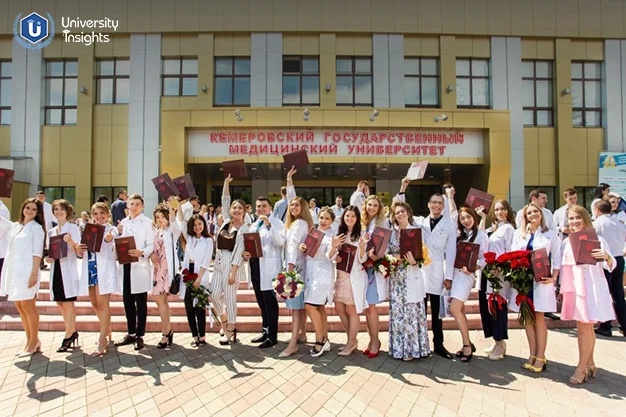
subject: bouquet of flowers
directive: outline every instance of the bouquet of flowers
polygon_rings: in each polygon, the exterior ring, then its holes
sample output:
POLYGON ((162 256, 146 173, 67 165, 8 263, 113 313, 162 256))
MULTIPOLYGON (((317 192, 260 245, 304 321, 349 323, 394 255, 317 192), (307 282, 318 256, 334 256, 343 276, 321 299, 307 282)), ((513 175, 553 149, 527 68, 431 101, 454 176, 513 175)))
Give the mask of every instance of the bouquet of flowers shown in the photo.
POLYGON ((190 272, 187 268, 182 271, 183 281, 186 287, 186 290, 190 292, 193 298, 193 308, 205 309, 208 307, 210 311, 210 323, 212 327, 214 322, 219 326, 221 323, 219 315, 210 301, 211 292, 203 285, 199 285, 196 289, 194 285, 195 280, 198 278, 198 274, 190 272))
POLYGON ((535 314, 533 302, 528 296, 532 288, 534 280, 534 275, 531 262, 531 251, 522 250, 507 253, 502 255, 498 258, 504 265, 506 271, 505 276, 505 280, 511 283, 511 287, 518 292, 515 303, 520 307, 518 321, 520 325, 535 324, 535 314))
POLYGON ((390 274, 395 271, 399 263, 398 259, 393 256, 389 254, 385 254, 384 256, 374 261, 374 260, 368 258, 363 267, 370 267, 374 268, 375 272, 381 274, 385 278, 389 278, 390 274))
MULTIPOLYGON (((502 260, 502 256, 497 258, 495 252, 487 252, 484 254, 485 258, 486 264, 482 272, 483 275, 491 285, 493 291, 488 298, 488 307, 490 312, 495 320, 497 317, 497 312, 506 309, 507 300, 498 293, 502 288, 501 276, 508 265, 502 260)), ((506 310, 504 312, 506 315, 506 310)))
POLYGON ((277 295, 284 299, 290 299, 299 296, 305 286, 300 274, 301 269, 296 265, 293 271, 289 272, 283 271, 276 276, 272 281, 273 288, 277 295))

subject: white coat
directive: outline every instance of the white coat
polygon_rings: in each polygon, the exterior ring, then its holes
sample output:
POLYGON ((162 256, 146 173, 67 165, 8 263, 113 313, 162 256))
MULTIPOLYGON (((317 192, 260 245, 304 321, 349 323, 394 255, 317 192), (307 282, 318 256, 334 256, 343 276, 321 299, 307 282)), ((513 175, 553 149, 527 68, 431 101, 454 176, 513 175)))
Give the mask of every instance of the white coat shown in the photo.
MULTIPOLYGON (((260 235, 263 253, 263 257, 259 258, 260 278, 261 291, 273 290, 272 280, 282 271, 283 263, 283 247, 286 240, 286 236, 283 222, 271 215, 269 219, 271 226, 269 230, 263 222, 256 222, 250 226, 250 232, 258 232, 260 235)), ((223 204, 222 207, 229 207, 223 204)))
POLYGON ((28 283, 33 267, 33 257, 41 257, 43 253, 45 234, 42 226, 33 221, 24 226, 18 223, 14 223, 7 219, 2 218, 0 221, 0 233, 7 236, 9 241, 1 276, 1 284, 0 295, 7 296, 9 301, 32 300, 36 295, 40 286, 39 268, 37 268, 37 284, 31 288, 28 288, 28 283))
MULTIPOLYGON (((112 228, 114 237, 116 228, 109 224, 105 224, 106 227, 100 252, 96 253, 96 260, 98 284, 98 293, 101 295, 116 293, 120 292, 118 277, 118 267, 115 256, 114 239, 107 243, 104 239, 112 228)), ((88 260, 88 253, 85 251, 82 263, 80 270, 81 274, 81 282, 89 283, 88 260)))
MULTIPOLYGON (((143 256, 136 262, 131 263, 131 277, 130 275, 131 294, 138 294, 151 292, 153 287, 152 270, 149 258, 154 249, 154 231, 151 220, 142 213, 133 219, 130 216, 123 219, 121 223, 123 228, 121 237, 134 235, 136 249, 143 251, 143 256)), ((119 265, 118 275, 119 279, 119 288, 123 290, 123 282, 124 276, 123 271, 124 265, 119 265)))
POLYGON ((332 302, 333 297, 335 274, 335 269, 332 261, 327 258, 327 253, 330 249, 332 243, 333 229, 331 228, 326 231, 326 235, 323 239, 316 253, 315 257, 306 256, 305 294, 305 303, 320 305, 332 302))
MULTIPOLYGON (((479 248, 476 273, 470 274, 465 274, 461 269, 454 268, 451 293, 451 297, 459 299, 460 301, 467 302, 468 297, 474 284, 480 282, 482 270, 486 264, 484 254, 488 251, 489 245, 489 240, 485 232, 479 230, 473 243, 478 244, 479 248)), ((463 242, 468 242, 471 240, 472 234, 469 234, 463 242)))
MULTIPOLYGON (((177 227, 179 236, 181 231, 185 239, 186 243, 182 266, 183 270, 189 268, 190 263, 194 263, 194 273, 199 275, 201 268, 205 268, 205 272, 201 279, 201 285, 208 287, 210 280, 209 268, 212 257, 214 244, 212 238, 190 236, 187 232, 187 222, 184 223, 177 219, 177 227)), ((184 299, 186 291, 186 286, 182 281, 183 277, 181 275, 181 282, 179 294, 180 299, 184 299)), ((219 256, 216 260, 215 272, 218 272, 220 261, 219 256)), ((169 238, 165 241, 167 253, 171 252, 171 246, 167 248, 167 241, 169 238)), ((168 257, 168 269, 170 262, 168 257)))
POLYGON ((431 263, 423 268, 426 275, 426 293, 436 295, 441 295, 443 288, 444 279, 452 280, 454 263, 456 255, 456 245, 457 229, 449 216, 443 216, 433 231, 431 231, 430 224, 430 216, 423 218, 422 222, 423 238, 428 250, 431 263))
MULTIPOLYGON (((181 229, 176 221, 171 221, 169 227, 164 230, 163 232, 164 252, 166 257, 169 282, 168 289, 171 284, 175 275, 179 271, 180 263, 178 256, 176 254, 176 245, 181 233, 181 229)), ((155 237, 158 232, 159 231, 155 231, 155 237)), ((181 281, 181 288, 184 286, 181 281)), ((207 276, 208 274, 208 267, 207 269, 207 276)))
MULTIPOLYGON (((64 296, 69 298, 88 295, 88 280, 81 280, 81 275, 79 272, 79 263, 76 254, 71 248, 67 243, 67 256, 58 260, 53 261, 60 262, 60 266, 63 284, 64 296)), ((81 239, 80 229, 73 223, 67 222, 61 227, 57 226, 48 231, 48 239, 55 236, 66 233, 71 236, 72 240, 78 243, 81 239)), ((51 299, 54 300, 54 291, 53 291, 55 279, 59 279, 55 275, 54 267, 54 262, 51 268, 50 277, 50 289, 51 299)))
MULTIPOLYGON (((386 278, 381 274, 374 270, 374 274, 378 297, 378 302, 382 302, 386 301, 389 297, 389 285, 388 278, 386 278)), ((366 232, 371 234, 376 227, 381 227, 387 229, 391 229, 390 221, 386 218, 384 218, 383 221, 376 225, 376 219, 373 219, 369 224, 367 228, 366 232)), ((399 237, 398 240, 399 243, 399 237)))
MULTIPOLYGON (((408 265, 406 269, 406 303, 413 303, 422 302, 426 296, 426 275, 423 267, 408 265)), ((399 229, 394 228, 391 236, 389 248, 392 254, 400 254, 400 233, 399 229)), ((422 228, 422 224, 412 225, 410 223, 407 229, 413 229, 422 228)), ((388 284, 388 279, 383 277, 388 284)), ((376 274, 379 275, 382 277, 382 274, 376 274)))
MULTIPOLYGON (((539 229, 534 233, 533 246, 533 250, 545 248, 551 260, 552 266, 552 271, 560 270, 562 258, 561 253, 561 240, 556 230, 550 230, 543 232, 539 229)), ((533 304, 537 312, 557 312, 555 286, 553 283, 545 284, 534 282, 533 287, 533 304)), ((522 234, 520 229, 515 231, 511 251, 525 250, 530 239, 530 233, 525 238, 522 234)), ((510 309, 515 312, 519 312, 519 307, 515 301, 518 293, 515 289, 511 289, 508 305, 510 309)))
MULTIPOLYGON (((511 224, 503 222, 499 222, 496 229, 489 237, 489 244, 488 251, 494 253, 498 256, 510 252, 513 240, 515 229, 511 224)), ((508 301, 510 289, 510 284, 503 281, 501 276, 501 282, 502 288, 498 293, 508 301)), ((486 293, 493 293, 493 289, 491 283, 487 282, 486 293)), ((483 277, 482 279, 487 279, 483 277)))

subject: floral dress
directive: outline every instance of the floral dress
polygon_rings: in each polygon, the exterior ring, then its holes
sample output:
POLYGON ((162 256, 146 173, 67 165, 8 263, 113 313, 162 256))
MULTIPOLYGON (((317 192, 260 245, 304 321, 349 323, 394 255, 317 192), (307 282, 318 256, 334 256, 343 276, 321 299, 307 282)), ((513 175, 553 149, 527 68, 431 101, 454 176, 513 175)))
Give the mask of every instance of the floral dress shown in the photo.
POLYGON ((155 234, 154 245, 154 252, 158 258, 158 262, 154 264, 153 281, 153 295, 168 294, 170 284, 169 281, 168 268, 163 236, 164 232, 160 230, 155 234))
MULTIPOLYGON (((389 276, 390 292, 389 347, 389 355, 397 359, 407 359, 427 357, 431 354, 425 304, 423 300, 413 303, 408 302, 407 277, 410 266, 406 266, 401 262, 389 276)), ((394 228, 389 245, 389 253, 395 255, 400 253, 399 242, 399 233, 394 228)))

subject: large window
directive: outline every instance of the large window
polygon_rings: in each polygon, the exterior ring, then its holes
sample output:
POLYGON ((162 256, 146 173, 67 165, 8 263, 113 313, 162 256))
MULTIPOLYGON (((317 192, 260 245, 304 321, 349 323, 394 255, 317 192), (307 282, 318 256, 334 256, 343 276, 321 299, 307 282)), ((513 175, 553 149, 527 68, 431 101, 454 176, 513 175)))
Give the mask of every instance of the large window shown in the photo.
POLYGON ((162 96, 197 96, 198 62, 197 58, 184 58, 163 58, 162 65, 162 96))
POLYGON ((215 59, 215 106, 250 106, 250 77, 251 71, 250 58, 246 57, 223 57, 215 59))
POLYGON ((457 105, 462 108, 489 108, 490 104, 489 77, 489 60, 485 59, 462 58, 456 60, 457 105))
POLYGON ((373 103, 372 74, 372 61, 371 57, 338 57, 336 63, 336 94, 338 106, 367 106, 371 107, 373 103))
POLYGON ((405 107, 437 107, 439 104, 439 75, 438 60, 433 58, 405 58, 404 63, 404 73, 405 107))
POLYGON ((12 93, 11 88, 11 79, 12 75, 11 68, 11 61, 0 61, 0 125, 11 125, 11 99, 12 93))
POLYGON ((551 61, 522 61, 522 80, 524 125, 529 126, 553 126, 553 65, 551 61))
POLYGON ((129 73, 130 67, 128 59, 114 59, 110 60, 101 60, 97 62, 97 104, 127 104, 129 101, 129 73))
POLYGON ((119 186, 117 187, 94 187, 92 195, 92 203, 95 203, 101 195, 106 196, 109 200, 109 205, 110 205, 117 200, 117 196, 120 191, 126 190, 127 187, 119 186))
POLYGON ((60 199, 64 199, 69 201, 73 205, 75 205, 75 187, 44 187, 43 190, 46 195, 46 201, 51 204, 56 200, 60 199))
POLYGON ((318 106, 320 102, 319 67, 319 59, 316 57, 283 57, 283 105, 293 105, 300 106, 305 105, 318 106))
POLYGON ((601 85, 601 62, 579 61, 573 61, 571 65, 572 95, 573 126, 584 127, 594 127, 601 126, 601 108, 602 104, 601 85))
POLYGON ((47 61, 46 66, 46 87, 45 110, 45 124, 52 125, 75 125, 77 122, 77 100, 78 62, 75 60, 65 60, 61 61, 47 61))
POLYGON ((584 207, 589 211, 592 202, 595 198, 595 187, 574 187, 577 192, 577 198, 578 196, 577 204, 584 207))

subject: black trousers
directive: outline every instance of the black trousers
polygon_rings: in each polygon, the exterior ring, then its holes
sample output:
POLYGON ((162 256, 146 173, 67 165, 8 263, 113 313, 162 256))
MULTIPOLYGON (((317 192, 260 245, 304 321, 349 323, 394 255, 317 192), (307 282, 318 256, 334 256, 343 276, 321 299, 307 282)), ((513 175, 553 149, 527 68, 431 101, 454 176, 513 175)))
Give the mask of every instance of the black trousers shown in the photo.
POLYGON ((424 302, 424 308, 427 309, 427 302, 430 298, 431 314, 431 318, 433 337, 434 348, 443 347, 443 328, 442 321, 439 317, 440 305, 440 295, 436 295, 427 293, 424 302))
MULTIPOLYGON (((184 303, 189 327, 193 337, 204 337, 206 332, 206 309, 196 308, 193 305, 193 298, 190 291, 186 290, 185 294, 184 303)), ((189 263, 188 269, 191 273, 195 272, 195 263, 189 263)))
POLYGON ((147 317, 147 292, 136 294, 131 294, 131 264, 124 264, 123 271, 123 301, 127 323, 128 333, 130 335, 135 335, 138 337, 143 337, 145 333, 147 317))
POLYGON ((263 333, 267 334, 268 338, 273 341, 277 340, 279 309, 278 303, 276 299, 276 293, 272 290, 268 290, 262 291, 260 285, 260 265, 259 258, 251 258, 249 262, 250 264, 251 279, 253 286, 257 303, 261 309, 263 333))
MULTIPOLYGON (((604 271, 608 284, 609 290, 612 296, 615 313, 616 318, 622 330, 626 330, 626 303, 624 299, 623 275, 625 266, 624 257, 620 256, 616 256, 616 266, 612 272, 604 271)), ((605 322, 600 325, 601 328, 609 330, 611 329, 611 321, 605 322)))
POLYGON ((485 338, 493 337, 495 341, 500 341, 508 339, 508 309, 506 304, 503 305, 503 309, 497 312, 495 320, 489 310, 488 301, 486 289, 487 289, 487 280, 482 277, 479 293, 479 305, 482 325, 485 338))

